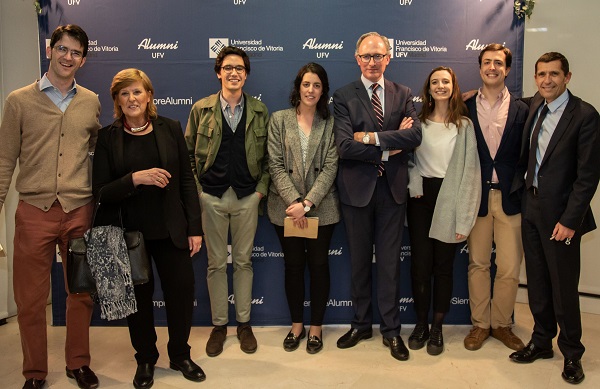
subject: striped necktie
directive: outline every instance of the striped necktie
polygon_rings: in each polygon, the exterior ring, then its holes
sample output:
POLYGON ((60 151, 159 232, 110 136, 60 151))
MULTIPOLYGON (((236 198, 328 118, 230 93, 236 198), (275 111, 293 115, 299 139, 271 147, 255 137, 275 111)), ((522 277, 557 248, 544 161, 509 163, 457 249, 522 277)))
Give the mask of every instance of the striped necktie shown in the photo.
MULTIPOLYGON (((384 121, 383 111, 380 99, 377 93, 378 88, 380 87, 378 83, 375 83, 371 85, 372 91, 371 102, 373 106, 378 125, 378 131, 381 131, 383 128, 383 119, 384 121)), ((378 166, 378 176, 383 176, 385 169, 384 164, 382 161, 378 166)))

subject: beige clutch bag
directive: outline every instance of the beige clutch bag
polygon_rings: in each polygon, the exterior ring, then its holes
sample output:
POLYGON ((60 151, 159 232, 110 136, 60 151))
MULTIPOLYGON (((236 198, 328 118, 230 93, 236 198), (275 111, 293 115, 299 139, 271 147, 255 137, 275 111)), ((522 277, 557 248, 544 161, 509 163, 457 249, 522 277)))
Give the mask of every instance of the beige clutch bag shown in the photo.
POLYGON ((284 220, 284 237, 301 237, 313 239, 316 239, 318 235, 318 224, 319 220, 318 217, 307 217, 308 223, 308 227, 303 229, 299 228, 295 226, 292 219, 287 216, 284 220))

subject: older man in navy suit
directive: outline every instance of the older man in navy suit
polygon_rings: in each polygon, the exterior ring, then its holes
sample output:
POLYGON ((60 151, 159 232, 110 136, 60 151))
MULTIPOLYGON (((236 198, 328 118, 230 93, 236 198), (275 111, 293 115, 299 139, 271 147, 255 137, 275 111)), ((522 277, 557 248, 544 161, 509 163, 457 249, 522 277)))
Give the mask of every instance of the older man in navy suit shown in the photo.
POLYGON ((361 36, 357 42, 355 56, 362 73, 361 78, 337 90, 334 95, 334 130, 338 151, 340 156, 337 183, 350 251, 352 273, 351 290, 354 314, 350 330, 337 341, 338 348, 349 348, 355 346, 360 340, 372 337, 371 271, 374 244, 377 267, 377 301, 381 319, 380 329, 383 336, 383 343, 391 349, 392 356, 399 360, 408 360, 409 353, 400 336, 400 323, 398 301, 398 285, 402 236, 407 195, 407 165, 410 151, 421 143, 421 126, 416 114, 409 88, 384 79, 383 74, 390 61, 391 48, 387 38, 375 32, 369 32, 361 36))
POLYGON ((511 192, 523 193, 522 210, 522 232, 527 274, 529 305, 534 318, 534 327, 531 340, 524 349, 511 354, 509 359, 518 363, 530 363, 540 358, 547 359, 553 357, 552 342, 557 333, 557 324, 560 329, 557 344, 564 357, 564 367, 562 378, 569 383, 578 384, 584 379, 581 358, 585 350, 581 340, 582 332, 578 288, 580 273, 580 245, 582 235, 596 228, 590 205, 600 178, 600 116, 594 107, 571 94, 567 87, 571 77, 568 60, 560 53, 550 52, 541 56, 535 64, 535 79, 539 92, 530 101, 530 113, 525 125, 520 166, 511 192))

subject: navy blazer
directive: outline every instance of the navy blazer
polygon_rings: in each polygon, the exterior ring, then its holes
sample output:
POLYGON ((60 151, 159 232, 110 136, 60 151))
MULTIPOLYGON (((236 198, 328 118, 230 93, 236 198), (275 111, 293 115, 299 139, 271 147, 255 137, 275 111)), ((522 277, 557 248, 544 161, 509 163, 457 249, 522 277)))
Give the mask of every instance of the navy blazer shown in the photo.
MULTIPOLYGON (((126 169, 124 150, 124 131, 120 119, 100 130, 94 156, 92 190, 96 199, 102 188, 102 206, 99 210, 122 207, 123 223, 125 227, 136 226, 136 213, 141 212, 162 212, 173 243, 180 248, 188 248, 188 236, 202 236, 201 214, 198 194, 190 163, 181 125, 178 121, 159 116, 151 122, 161 162, 160 168, 167 170, 172 176, 164 190, 164 205, 162 209, 150 210, 140 210, 135 205, 135 198, 138 192, 132 181, 133 172, 126 169)), ((115 212, 105 213, 114 219, 115 212)), ((118 221, 108 219, 112 225, 118 221)))
POLYGON ((494 168, 497 174, 502 194, 502 207, 505 215, 514 215, 521 212, 521 205, 520 198, 516 196, 510 197, 510 191, 520 156, 523 130, 528 113, 528 106, 522 101, 515 99, 511 93, 507 119, 500 144, 495 157, 492 159, 489 149, 482 132, 477 113, 476 95, 466 101, 469 114, 474 126, 481 169, 482 191, 481 201, 478 216, 482 217, 488 215, 489 183, 491 182, 494 168))
POLYGON ((360 79, 337 90, 333 95, 334 109, 334 135, 340 159, 338 168, 337 185, 341 203, 357 207, 362 207, 368 204, 374 192, 378 175, 378 165, 381 161, 382 150, 403 149, 401 153, 392 156, 385 163, 386 177, 395 202, 400 205, 407 201, 408 166, 409 153, 422 142, 421 125, 415 110, 410 89, 385 79, 384 117, 383 130, 378 135, 380 146, 366 145, 354 140, 354 132, 375 132, 378 126, 373 107, 363 83, 360 79), (404 117, 412 117, 414 121, 412 128, 398 131, 401 122, 404 117))
MULTIPOLYGON (((590 205, 600 178, 600 116, 594 107, 569 92, 569 100, 552 136, 538 171, 538 199, 546 225, 554 226, 558 222, 582 235, 596 228, 595 222, 590 205)), ((539 108, 546 100, 538 93, 530 100, 530 109, 522 139, 521 157, 511 192, 522 194, 525 189, 525 179, 530 149, 530 135, 539 108)), ((528 206, 523 200, 523 210, 528 206)))

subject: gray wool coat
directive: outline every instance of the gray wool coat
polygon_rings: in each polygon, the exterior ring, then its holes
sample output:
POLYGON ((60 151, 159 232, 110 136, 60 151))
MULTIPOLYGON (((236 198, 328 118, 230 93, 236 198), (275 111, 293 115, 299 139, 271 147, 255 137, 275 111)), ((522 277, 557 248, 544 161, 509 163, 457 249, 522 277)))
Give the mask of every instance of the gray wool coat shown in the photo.
MULTIPOLYGON (((463 123, 459 128, 454 150, 436 202, 429 237, 448 243, 458 242, 455 235, 457 233, 465 236, 469 235, 476 221, 481 199, 481 172, 474 129, 471 120, 464 118, 463 123)), ((409 163, 409 183, 408 187, 410 198, 423 194, 423 179, 414 163, 409 163)), ((423 125, 425 132, 426 124, 423 125)))

